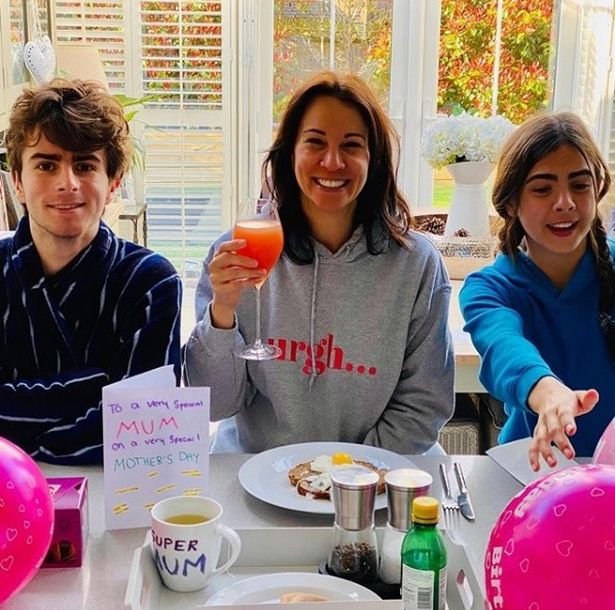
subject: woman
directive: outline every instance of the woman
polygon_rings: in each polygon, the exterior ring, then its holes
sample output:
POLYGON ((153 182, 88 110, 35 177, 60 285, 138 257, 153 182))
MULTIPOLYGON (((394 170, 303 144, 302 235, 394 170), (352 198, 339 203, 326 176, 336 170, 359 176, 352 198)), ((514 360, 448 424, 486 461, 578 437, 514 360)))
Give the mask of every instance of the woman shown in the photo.
POLYGON ((481 380, 489 392, 504 401, 508 417, 500 436, 501 443, 533 435, 528 457, 532 468, 538 471, 541 454, 551 467, 556 463, 552 448, 552 442, 568 457, 591 455, 602 432, 615 414, 615 326, 613 317, 615 296, 614 243, 609 243, 597 212, 597 204, 608 192, 611 180, 608 168, 584 123, 571 112, 540 115, 523 123, 505 142, 498 164, 492 200, 504 223, 499 235, 501 253, 492 266, 468 276, 459 297, 466 326, 481 357, 481 380))
POLYGON ((424 236, 408 230, 412 220, 407 204, 395 185, 394 146, 398 143, 391 124, 371 91, 359 78, 325 72, 305 83, 292 97, 262 169, 278 205, 285 238, 284 253, 262 288, 263 336, 284 350, 278 360, 247 363, 233 353, 254 336, 255 322, 253 287, 264 275, 255 262, 236 253, 245 243, 224 235, 211 247, 197 290, 197 324, 186 346, 186 380, 190 385, 211 386, 211 416, 214 421, 222 419, 213 450, 256 452, 280 445, 306 441, 341 441, 370 444, 410 455, 431 449, 453 410, 453 355, 447 325, 450 285, 438 252, 424 236))

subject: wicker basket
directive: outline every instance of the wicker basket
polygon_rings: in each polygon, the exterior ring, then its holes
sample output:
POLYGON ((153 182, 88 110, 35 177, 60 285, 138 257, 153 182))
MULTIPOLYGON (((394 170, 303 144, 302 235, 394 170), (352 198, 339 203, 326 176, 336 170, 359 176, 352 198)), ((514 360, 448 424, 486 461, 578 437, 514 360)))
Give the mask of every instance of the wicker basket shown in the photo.
POLYGON ((467 237, 447 237, 426 233, 441 253, 451 279, 464 279, 469 273, 482 268, 492 263, 494 258, 495 238, 475 239, 467 237))
POLYGON ((480 425, 478 421, 470 420, 451 420, 441 429, 439 437, 439 441, 446 453, 450 455, 477 455, 481 453, 480 438, 480 425))
MULTIPOLYGON (((468 237, 445 236, 427 232, 423 233, 432 240, 441 254, 451 279, 462 280, 470 273, 492 263, 494 258, 497 242, 496 235, 499 221, 498 217, 491 217, 491 223, 492 237, 479 239, 468 237)), ((439 219, 442 225, 448 216, 444 213, 433 213, 435 214, 416 215, 416 220, 420 223, 430 219, 439 219)))

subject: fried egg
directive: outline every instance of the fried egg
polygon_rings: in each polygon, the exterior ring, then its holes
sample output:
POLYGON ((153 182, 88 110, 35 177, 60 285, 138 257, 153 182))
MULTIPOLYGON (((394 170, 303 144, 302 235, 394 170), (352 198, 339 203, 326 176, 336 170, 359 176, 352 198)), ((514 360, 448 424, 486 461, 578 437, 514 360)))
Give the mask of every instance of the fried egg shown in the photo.
POLYGON ((347 466, 353 464, 353 459, 349 454, 342 452, 338 452, 331 455, 322 455, 318 456, 310 463, 310 467, 313 472, 326 473, 330 472, 333 470, 342 466, 347 466))

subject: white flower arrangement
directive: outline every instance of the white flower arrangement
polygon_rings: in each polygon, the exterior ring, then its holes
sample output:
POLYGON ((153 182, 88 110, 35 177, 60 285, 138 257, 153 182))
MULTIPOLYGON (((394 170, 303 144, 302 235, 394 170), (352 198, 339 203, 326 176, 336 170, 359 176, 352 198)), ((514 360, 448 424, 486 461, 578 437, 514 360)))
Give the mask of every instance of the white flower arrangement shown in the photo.
POLYGON ((457 115, 438 118, 428 127, 422 139, 421 146, 422 155, 435 170, 453 163, 468 161, 484 161, 495 162, 499 150, 503 142, 515 127, 511 121, 504 117, 499 115, 484 118, 466 113, 457 115))

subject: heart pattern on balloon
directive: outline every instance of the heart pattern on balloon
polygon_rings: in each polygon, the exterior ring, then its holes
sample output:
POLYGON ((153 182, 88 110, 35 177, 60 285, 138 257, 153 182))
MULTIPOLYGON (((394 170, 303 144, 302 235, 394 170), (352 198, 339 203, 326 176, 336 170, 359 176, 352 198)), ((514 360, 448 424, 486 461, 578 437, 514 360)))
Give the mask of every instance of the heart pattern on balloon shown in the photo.
POLYGON ((6 439, 0 437, 0 498, 2 502, 0 513, 0 607, 4 607, 4 602, 18 592, 34 577, 45 557, 51 541, 54 520, 53 502, 45 476, 29 455, 6 439), (31 477, 36 483, 33 488, 28 482, 31 477), (37 509, 44 509, 44 515, 37 514, 37 509))
POLYGON ((561 540, 554 545, 558 553, 563 557, 569 557, 572 551, 573 546, 573 542, 570 540, 561 540))
POLYGON ((49 36, 43 35, 32 41, 28 41, 24 47, 24 63, 37 84, 42 84, 51 80, 55 73, 56 65, 56 58, 54 49, 49 36))

